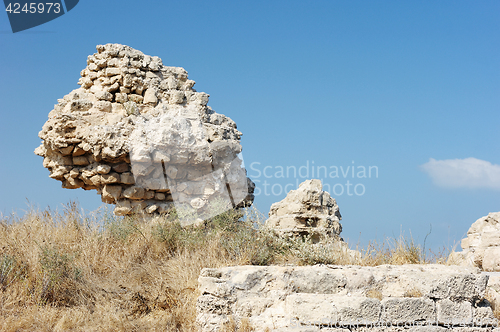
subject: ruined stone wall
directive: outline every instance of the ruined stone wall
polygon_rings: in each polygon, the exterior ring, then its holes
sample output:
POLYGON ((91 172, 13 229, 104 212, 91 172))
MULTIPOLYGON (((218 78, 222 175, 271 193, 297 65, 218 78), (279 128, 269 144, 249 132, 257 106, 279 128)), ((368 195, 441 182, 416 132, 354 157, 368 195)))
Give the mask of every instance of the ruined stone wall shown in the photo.
POLYGON ((193 89, 195 82, 189 79, 184 68, 164 66, 161 59, 120 44, 97 45, 97 53, 89 56, 86 68, 82 70, 79 82, 81 88, 74 90, 58 101, 38 136, 44 141, 34 152, 43 157, 43 166, 49 169, 51 178, 61 181, 63 188, 74 189, 97 190, 105 203, 116 204, 115 213, 119 215, 131 214, 135 209, 149 213, 165 212, 173 205, 180 209, 186 208, 186 214, 203 218, 212 216, 228 206, 250 205, 253 200, 253 184, 246 176, 246 172, 242 165, 240 140, 241 134, 232 120, 224 115, 215 113, 207 104, 209 95, 193 89))
POLYGON ((302 332, 325 331, 366 331, 492 331, 498 323, 488 302, 484 299, 488 276, 473 268, 429 264, 396 266, 386 265, 373 267, 324 265, 310 266, 240 266, 215 269, 204 269, 199 278, 200 296, 197 303, 197 321, 202 332, 220 331, 231 319, 239 324, 245 319, 258 331, 302 332))

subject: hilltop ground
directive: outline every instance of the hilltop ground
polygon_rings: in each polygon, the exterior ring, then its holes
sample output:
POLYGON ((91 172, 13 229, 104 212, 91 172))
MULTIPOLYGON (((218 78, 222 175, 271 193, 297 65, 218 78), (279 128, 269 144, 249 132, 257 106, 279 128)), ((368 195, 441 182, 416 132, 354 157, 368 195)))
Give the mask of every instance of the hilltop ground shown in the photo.
POLYGON ((177 220, 175 210, 164 216, 145 221, 140 216, 119 218, 106 211, 92 215, 82 215, 76 203, 69 203, 63 212, 31 210, 21 218, 15 216, 3 217, 0 222, 0 330, 5 331, 187 331, 195 331, 197 279, 202 268, 252 264, 256 265, 287 264, 307 265, 320 263, 369 265, 419 263, 445 263, 447 255, 446 249, 437 254, 426 252, 411 239, 402 237, 379 244, 373 242, 366 248, 358 248, 362 255, 355 257, 338 250, 334 244, 314 245, 307 239, 288 240, 276 237, 262 226, 263 216, 253 208, 244 213, 231 210, 197 227, 182 228, 177 220))

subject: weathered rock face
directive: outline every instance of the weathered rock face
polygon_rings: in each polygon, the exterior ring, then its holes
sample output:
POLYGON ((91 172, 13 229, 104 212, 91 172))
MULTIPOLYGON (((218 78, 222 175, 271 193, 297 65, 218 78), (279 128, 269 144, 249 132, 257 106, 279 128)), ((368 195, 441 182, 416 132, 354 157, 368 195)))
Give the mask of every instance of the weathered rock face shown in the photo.
POLYGON ((240 266, 215 269, 204 269, 199 278, 200 296, 197 303, 197 320, 202 332, 220 331, 225 323, 232 319, 237 322, 247 319, 256 331, 313 331, 412 331, 419 330, 428 331, 467 330, 463 327, 475 327, 474 331, 492 331, 491 326, 498 324, 488 303, 484 298, 488 276, 480 274, 479 269, 439 265, 409 265, 397 266, 385 265, 374 267, 318 265, 314 266, 266 266, 240 266))
POLYGON ((473 223, 467 233, 467 237, 461 241, 462 252, 456 252, 451 255, 449 261, 452 263, 467 266, 475 266, 487 271, 500 271, 500 212, 490 213, 486 216, 479 219, 473 223))
POLYGON ((266 226, 270 227, 282 235, 287 236, 311 236, 312 242, 318 242, 324 239, 331 238, 338 238, 340 241, 340 235, 342 228, 340 223, 341 217, 338 206, 335 201, 328 192, 322 190, 322 185, 320 180, 307 180, 300 184, 298 189, 290 191, 286 197, 282 201, 272 204, 269 214, 269 218, 266 222, 266 226))
POLYGON ((88 57, 87 66, 82 72, 79 82, 81 88, 74 90, 58 101, 39 135, 43 142, 34 152, 44 158, 43 166, 49 169, 51 178, 61 181, 63 188, 74 189, 97 190, 105 203, 116 204, 115 213, 119 215, 131 214, 135 208, 148 213, 162 213, 174 205, 179 210, 183 210, 182 216, 205 218, 219 213, 229 206, 249 205, 253 200, 253 182, 246 177, 246 172, 239 157, 241 150, 240 140, 241 134, 232 120, 224 115, 215 113, 207 104, 209 95, 193 89, 194 81, 188 79, 187 72, 182 68, 164 66, 160 58, 149 56, 127 46, 117 44, 97 45, 98 52, 88 57))

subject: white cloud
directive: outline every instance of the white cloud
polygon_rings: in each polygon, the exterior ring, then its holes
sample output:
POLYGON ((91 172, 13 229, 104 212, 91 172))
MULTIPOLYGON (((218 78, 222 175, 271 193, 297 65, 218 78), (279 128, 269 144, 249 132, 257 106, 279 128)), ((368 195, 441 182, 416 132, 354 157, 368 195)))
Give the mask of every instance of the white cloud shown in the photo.
POLYGON ((453 188, 487 188, 500 190, 500 165, 493 164, 487 161, 474 158, 441 160, 436 160, 432 158, 426 163, 420 166, 432 179, 435 184, 442 187, 453 188))

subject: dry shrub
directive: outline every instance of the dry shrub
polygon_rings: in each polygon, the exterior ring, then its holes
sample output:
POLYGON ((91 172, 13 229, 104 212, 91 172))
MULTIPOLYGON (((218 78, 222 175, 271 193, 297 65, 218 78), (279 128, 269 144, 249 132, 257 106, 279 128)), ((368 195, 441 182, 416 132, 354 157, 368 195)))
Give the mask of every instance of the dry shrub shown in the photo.
POLYGON ((365 266, 376 266, 386 264, 398 265, 411 264, 424 264, 435 263, 444 264, 448 258, 446 253, 450 251, 443 248, 440 252, 435 253, 429 249, 427 254, 420 245, 415 242, 411 236, 407 237, 402 232, 398 238, 388 239, 381 243, 374 241, 370 242, 366 248, 360 250, 362 254, 360 265, 365 266))
POLYGON ((222 327, 221 332, 252 332, 255 330, 254 329, 249 322, 248 318, 244 317, 237 323, 231 315, 228 322, 224 324, 223 329, 222 327))
POLYGON ((403 297, 416 298, 418 298, 423 296, 422 292, 417 288, 414 287, 404 292, 403 297))
MULTIPOLYGON (((403 239, 392 246, 371 246, 357 255, 333 241, 315 245, 308 239, 286 239, 275 235, 273 231, 262 227, 263 216, 254 209, 248 210, 243 218, 241 212, 230 210, 198 226, 180 227, 175 210, 162 217, 146 218, 135 216, 124 218, 115 216, 107 210, 100 210, 93 214, 83 214, 75 203, 69 203, 61 212, 48 210, 42 211, 29 210, 23 217, 12 216, 0 218, 0 331, 7 331, 77 331, 196 331, 196 301, 198 297, 197 280, 202 269, 247 264, 259 265, 282 264, 354 264, 365 265, 417 263, 426 262, 419 247, 410 240, 403 239)), ((248 321, 244 319, 228 327, 231 331, 253 331, 248 321)))

